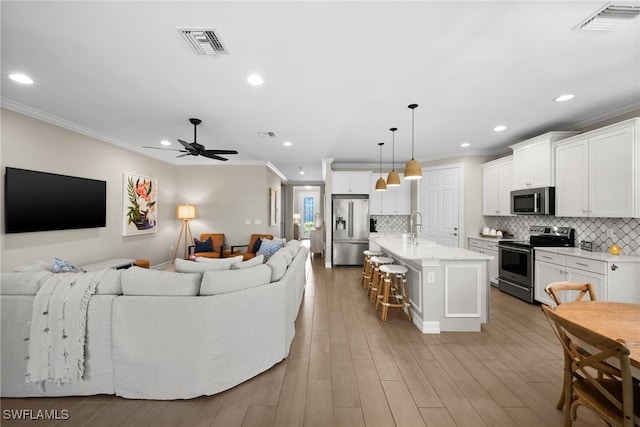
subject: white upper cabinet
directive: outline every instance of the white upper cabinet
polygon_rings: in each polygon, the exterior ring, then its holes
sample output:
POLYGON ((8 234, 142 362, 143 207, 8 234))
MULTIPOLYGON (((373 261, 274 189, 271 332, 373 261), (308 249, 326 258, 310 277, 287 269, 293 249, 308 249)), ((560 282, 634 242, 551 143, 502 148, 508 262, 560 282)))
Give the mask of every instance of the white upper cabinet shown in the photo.
POLYGON ((489 162, 483 164, 483 215, 492 216, 503 216, 510 215, 510 195, 513 185, 513 157, 509 156, 489 162))
POLYGON ((576 132, 550 132, 538 137, 510 146, 513 151, 513 190, 532 188, 545 187, 554 185, 554 155, 552 143, 576 134, 576 132))
MULTIPOLYGON (((375 184, 380 175, 374 172, 370 177, 370 185, 369 210, 371 215, 410 215, 411 211, 411 182, 403 179, 403 174, 399 173, 401 180, 401 185, 397 187, 389 187, 384 191, 375 191, 375 184)), ((386 175, 382 174, 383 179, 386 179, 386 175)))
POLYGON ((370 194, 370 180, 371 172, 367 171, 332 171, 332 194, 370 194))
POLYGON ((556 162, 556 216, 579 217, 614 217, 619 218, 640 216, 640 179, 637 174, 640 170, 640 144, 637 139, 640 128, 640 119, 636 118, 589 132, 580 135, 555 144, 556 162))

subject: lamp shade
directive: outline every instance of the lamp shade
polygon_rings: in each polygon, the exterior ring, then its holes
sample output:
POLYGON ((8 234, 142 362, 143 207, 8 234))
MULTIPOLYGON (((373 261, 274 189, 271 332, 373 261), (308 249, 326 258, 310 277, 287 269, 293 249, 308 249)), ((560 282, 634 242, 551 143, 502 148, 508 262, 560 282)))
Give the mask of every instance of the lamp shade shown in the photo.
POLYGON ((399 174, 394 170, 392 170, 388 175, 387 177, 386 184, 388 187, 399 186, 401 185, 401 182, 399 174))
POLYGON ((196 206, 194 205, 184 204, 186 205, 178 205, 177 208, 176 214, 178 219, 192 219, 196 218, 196 206))
POLYGON ((416 180, 422 178, 422 171, 420 163, 413 159, 406 163, 404 173, 404 178, 408 180, 416 180))
POLYGON ((375 189, 375 191, 384 191, 387 189, 387 185, 384 179, 383 178, 379 178, 376 182, 375 189))

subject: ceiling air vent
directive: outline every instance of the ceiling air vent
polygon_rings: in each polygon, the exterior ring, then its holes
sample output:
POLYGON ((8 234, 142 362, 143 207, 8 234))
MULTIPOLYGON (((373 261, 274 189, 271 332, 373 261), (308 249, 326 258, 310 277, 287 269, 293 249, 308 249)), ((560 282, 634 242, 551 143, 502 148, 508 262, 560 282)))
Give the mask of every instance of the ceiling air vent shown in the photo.
POLYGON ((202 29, 203 28, 195 29, 178 28, 178 30, 197 54, 204 55, 214 55, 220 53, 228 53, 221 40, 216 33, 214 28, 202 29))
POLYGON ((640 15, 640 6, 628 5, 619 5, 609 4, 591 16, 577 27, 578 29, 596 31, 616 31, 620 29, 637 16, 640 15))
POLYGON ((257 132, 258 136, 263 137, 273 138, 276 137, 275 133, 273 132, 257 132))

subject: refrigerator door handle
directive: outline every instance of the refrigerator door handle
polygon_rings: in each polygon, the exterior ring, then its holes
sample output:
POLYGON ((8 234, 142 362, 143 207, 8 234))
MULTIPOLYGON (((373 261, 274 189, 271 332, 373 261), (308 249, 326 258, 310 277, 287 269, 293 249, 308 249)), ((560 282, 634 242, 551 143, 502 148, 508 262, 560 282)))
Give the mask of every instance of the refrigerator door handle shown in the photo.
POLYGON ((354 205, 353 201, 349 202, 349 215, 348 219, 349 221, 348 232, 348 236, 349 238, 353 238, 353 227, 354 213, 353 211, 354 205))

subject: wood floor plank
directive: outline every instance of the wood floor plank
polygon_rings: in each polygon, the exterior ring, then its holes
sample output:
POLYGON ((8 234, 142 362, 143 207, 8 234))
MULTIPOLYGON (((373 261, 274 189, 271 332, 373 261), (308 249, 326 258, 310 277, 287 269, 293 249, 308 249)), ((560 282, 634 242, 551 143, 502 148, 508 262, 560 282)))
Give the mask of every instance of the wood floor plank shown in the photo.
POLYGON ((421 415, 426 423, 427 427, 456 427, 456 424, 446 408, 420 408, 421 415))
POLYGON ((365 427, 365 423, 363 414, 361 408, 344 408, 334 407, 334 421, 333 426, 338 427, 365 427))
POLYGON ((395 423, 396 427, 417 427, 426 425, 404 381, 382 381, 382 385, 386 395, 395 423))
POLYGON ((225 392, 226 397, 219 409, 211 425, 213 427, 224 427, 241 426, 251 402, 254 393, 258 384, 257 380, 253 378, 225 392))
POLYGON ((277 406, 279 396, 287 366, 288 360, 285 359, 267 371, 262 373, 257 377, 258 383, 251 404, 257 406, 277 406))
POLYGON ((435 345, 430 347, 430 349, 436 359, 452 380, 472 380, 473 377, 457 358, 449 351, 445 344, 435 345))
POLYGON ((264 406, 259 405, 255 406, 250 406, 244 419, 241 427, 270 427, 274 426, 274 420, 275 416, 276 408, 275 406, 264 406))
POLYGON ((335 343, 331 345, 331 375, 332 385, 333 407, 345 407, 360 408, 360 400, 351 356, 348 344, 339 344, 335 343))
POLYGON ((331 363, 329 331, 326 329, 314 329, 312 333, 309 369, 309 379, 316 380, 331 380, 331 363))
POLYGON ((394 425, 394 420, 378 375, 374 362, 371 360, 353 360, 354 367, 364 419, 367 427, 386 427, 394 425))
POLYGON ((212 396, 203 396, 190 400, 193 404, 192 410, 185 417, 179 427, 210 427, 218 413, 227 396, 227 393, 219 393, 212 396))
POLYGON ((310 380, 307 389, 307 398, 304 419, 304 427, 321 427, 333 425, 333 407, 332 388, 331 381, 323 380, 310 380))
MULTIPOLYGON (((193 408, 192 403, 174 402, 168 402, 163 406, 158 408, 156 412, 148 418, 149 425, 160 427, 172 427, 179 426, 193 408)), ((240 424, 227 424, 230 426, 240 424)), ((132 424, 127 424, 125 425, 129 426, 132 424)))
POLYGON ((302 425, 304 421, 304 417, 306 401, 306 393, 308 381, 309 361, 305 359, 295 359, 289 360, 282 387, 274 421, 274 426, 285 427, 298 427, 302 425))
POLYGON ((477 381, 456 381, 456 385, 464 394, 466 398, 473 406, 488 426, 495 427, 508 426, 510 427, 514 425, 514 421, 487 392, 477 381))
POLYGON ((413 399, 418 407, 443 407, 443 404, 432 385, 426 377, 413 357, 407 346, 397 345, 392 349, 393 356, 413 399))

